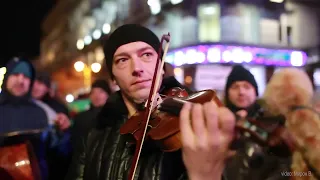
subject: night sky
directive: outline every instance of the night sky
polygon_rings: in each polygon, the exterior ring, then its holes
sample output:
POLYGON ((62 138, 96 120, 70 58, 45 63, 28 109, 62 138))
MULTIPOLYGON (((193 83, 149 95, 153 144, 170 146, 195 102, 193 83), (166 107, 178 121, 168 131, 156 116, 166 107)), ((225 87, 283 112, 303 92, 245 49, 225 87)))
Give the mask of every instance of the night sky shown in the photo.
POLYGON ((0 5, 0 44, 0 67, 5 66, 6 62, 11 58, 17 56, 28 58, 33 58, 39 55, 40 51, 40 40, 43 35, 41 31, 41 23, 44 19, 47 14, 51 9, 54 5, 56 0, 13 0, 9 1, 3 1, 0 5))

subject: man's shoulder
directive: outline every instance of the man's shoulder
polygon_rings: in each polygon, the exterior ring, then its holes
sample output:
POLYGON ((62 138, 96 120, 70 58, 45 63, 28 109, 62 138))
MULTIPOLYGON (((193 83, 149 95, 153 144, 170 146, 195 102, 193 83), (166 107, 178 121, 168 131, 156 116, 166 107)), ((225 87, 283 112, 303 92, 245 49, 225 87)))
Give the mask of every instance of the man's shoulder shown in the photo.
POLYGON ((54 112, 55 114, 55 112, 50 106, 43 102, 39 100, 33 99, 31 99, 30 102, 30 106, 36 107, 37 109, 41 109, 41 110, 46 112, 47 111, 54 112))
MULTIPOLYGON (((19 109, 28 109, 33 111, 37 111, 45 113, 45 110, 42 108, 45 107, 45 104, 43 104, 40 102, 38 102, 33 99, 30 99, 22 103, 20 103, 17 105, 21 108, 19 109)), ((10 108, 11 108, 11 107, 15 109, 15 104, 8 101, 4 101, 0 106, 0 108, 2 107, 7 108, 5 107, 10 108)))
POLYGON ((117 126, 124 117, 127 117, 128 113, 127 107, 126 106, 122 98, 120 91, 116 91, 118 92, 113 93, 108 99, 106 103, 98 114, 97 117, 97 121, 98 125, 96 125, 100 128, 110 127, 117 126))
POLYGON ((37 105, 42 108, 48 109, 54 111, 50 106, 45 103, 41 101, 36 99, 32 99, 31 101, 33 101, 31 102, 37 105))

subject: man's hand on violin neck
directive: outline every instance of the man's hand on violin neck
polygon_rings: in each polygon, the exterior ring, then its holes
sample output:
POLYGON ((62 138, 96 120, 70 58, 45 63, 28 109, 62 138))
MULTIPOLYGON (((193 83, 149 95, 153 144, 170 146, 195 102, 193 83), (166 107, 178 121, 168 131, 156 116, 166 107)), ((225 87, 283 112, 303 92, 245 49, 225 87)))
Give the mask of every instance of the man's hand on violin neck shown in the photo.
POLYGON ((222 107, 219 108, 214 102, 208 102, 203 105, 197 104, 185 104, 180 113, 180 123, 183 158, 186 167, 190 178, 195 180, 199 179, 204 180, 209 179, 211 180, 216 179, 220 179, 225 165, 225 160, 229 157, 231 153, 228 148, 233 138, 235 123, 235 118, 232 112, 226 108, 222 107))

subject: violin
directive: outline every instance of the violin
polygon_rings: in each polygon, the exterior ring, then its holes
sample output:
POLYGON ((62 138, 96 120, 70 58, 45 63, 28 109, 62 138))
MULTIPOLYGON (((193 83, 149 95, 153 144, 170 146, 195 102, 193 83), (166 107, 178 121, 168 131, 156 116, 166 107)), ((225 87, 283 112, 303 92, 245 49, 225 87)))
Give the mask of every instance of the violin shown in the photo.
MULTIPOLYGON (((182 146, 180 141, 179 116, 181 110, 184 104, 188 102, 203 104, 212 100, 220 107, 224 106, 218 98, 214 90, 203 90, 190 95, 183 89, 176 87, 168 91, 168 93, 162 103, 157 106, 153 111, 148 126, 148 131, 146 136, 146 140, 152 140, 163 152, 170 152, 179 150, 182 146)), ((244 135, 248 137, 261 146, 269 146, 273 147, 281 145, 283 143, 287 144, 290 150, 294 150, 294 144, 288 133, 283 126, 280 126, 280 123, 270 118, 261 118, 258 120, 254 118, 243 118, 237 117, 236 130, 238 134, 237 137, 244 135), (283 138, 285 142, 281 142, 283 138)), ((134 141, 138 140, 142 130, 141 125, 142 124, 141 120, 143 114, 138 112, 130 118, 127 121, 120 129, 120 134, 125 135, 130 135, 134 137, 134 141)))
MULTIPOLYGON (((200 91, 189 96, 187 92, 183 89, 176 87, 177 88, 170 89, 166 98, 164 98, 163 102, 156 107, 153 111, 148 125, 148 130, 147 134, 146 139, 151 140, 156 143, 161 150, 166 152, 170 152, 178 150, 182 147, 180 140, 179 114, 185 102, 199 103, 203 104, 217 98, 215 91, 211 90, 206 90, 200 91)), ((142 130, 141 126, 143 113, 138 113, 129 118, 125 124, 120 128, 120 134, 126 135, 130 134, 135 140, 139 140, 142 130)), ((221 101, 216 103, 222 105, 221 101)))
MULTIPOLYGON (((163 152, 170 152, 179 150, 182 146, 180 139, 180 134, 179 117, 180 111, 186 102, 197 103, 203 104, 210 101, 214 101, 218 106, 222 107, 223 103, 218 98, 214 90, 205 90, 194 93, 190 95, 183 89, 177 87, 171 89, 162 96, 165 96, 160 104, 154 105, 156 100, 156 96, 161 76, 160 70, 163 69, 164 61, 158 57, 148 99, 143 110, 138 112, 127 120, 120 129, 120 134, 129 136, 136 145, 131 167, 128 178, 129 180, 133 180, 134 175, 136 170, 143 144, 146 140, 154 142, 163 152)), ((293 151, 296 146, 290 135, 284 126, 278 122, 260 120, 237 117, 235 142, 240 137, 247 137, 262 146, 276 146, 285 144, 289 151, 293 151)), ((162 58, 165 57, 169 46, 170 34, 164 35, 161 40, 161 45, 158 54, 163 54, 162 58), (162 53, 162 45, 165 40, 167 43, 162 53)))

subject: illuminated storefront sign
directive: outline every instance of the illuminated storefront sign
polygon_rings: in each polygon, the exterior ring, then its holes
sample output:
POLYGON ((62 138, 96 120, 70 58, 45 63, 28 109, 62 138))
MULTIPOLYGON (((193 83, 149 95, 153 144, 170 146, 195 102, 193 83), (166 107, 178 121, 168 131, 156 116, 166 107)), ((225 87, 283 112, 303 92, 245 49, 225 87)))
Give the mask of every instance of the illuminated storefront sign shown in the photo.
POLYGON ((291 66, 303 66, 306 64, 307 56, 305 52, 292 50, 272 49, 252 47, 242 46, 216 45, 198 45, 171 51, 167 53, 166 62, 173 64, 175 66, 181 66, 187 64, 196 64, 219 63, 243 63, 260 65, 291 66))

